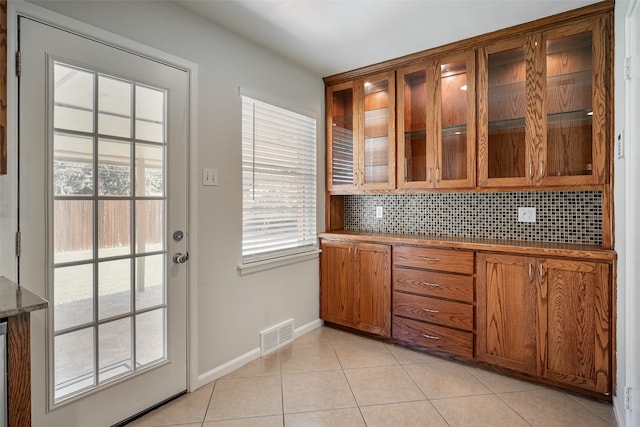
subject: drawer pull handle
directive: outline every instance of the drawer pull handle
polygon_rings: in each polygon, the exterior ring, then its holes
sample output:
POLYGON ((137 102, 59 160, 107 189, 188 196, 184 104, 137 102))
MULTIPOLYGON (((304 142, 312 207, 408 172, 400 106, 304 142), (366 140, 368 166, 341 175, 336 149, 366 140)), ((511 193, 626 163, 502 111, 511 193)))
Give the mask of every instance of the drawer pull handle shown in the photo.
POLYGON ((422 257, 422 260, 426 261, 430 261, 437 262, 441 260, 437 258, 427 257, 422 257))
POLYGON ((438 288, 441 286, 438 284, 432 283, 424 281, 420 283, 423 285, 424 285, 432 287, 438 288))
POLYGON ((441 339, 437 336, 433 336, 425 334, 420 334, 424 337, 430 339, 437 340, 441 339))
POLYGON ((431 313, 439 313, 439 310, 435 310, 426 308, 422 308, 423 311, 431 313))

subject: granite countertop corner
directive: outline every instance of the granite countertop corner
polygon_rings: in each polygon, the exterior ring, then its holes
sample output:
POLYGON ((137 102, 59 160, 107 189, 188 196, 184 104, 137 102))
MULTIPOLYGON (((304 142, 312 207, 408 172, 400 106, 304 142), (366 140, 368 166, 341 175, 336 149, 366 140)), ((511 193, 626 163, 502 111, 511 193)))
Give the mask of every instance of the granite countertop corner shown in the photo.
POLYGON ((0 276, 0 318, 4 318, 13 316, 28 312, 44 309, 48 307, 48 301, 34 294, 23 287, 19 286, 14 282, 4 277, 0 276))

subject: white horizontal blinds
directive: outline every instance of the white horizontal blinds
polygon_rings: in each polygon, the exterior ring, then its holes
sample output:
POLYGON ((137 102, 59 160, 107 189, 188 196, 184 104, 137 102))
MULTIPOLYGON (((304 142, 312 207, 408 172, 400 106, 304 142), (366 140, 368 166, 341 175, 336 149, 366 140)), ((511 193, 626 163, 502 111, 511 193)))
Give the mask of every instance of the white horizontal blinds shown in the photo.
POLYGON ((316 119, 243 96, 242 100, 243 178, 243 262, 257 261, 305 251, 316 247, 316 119))

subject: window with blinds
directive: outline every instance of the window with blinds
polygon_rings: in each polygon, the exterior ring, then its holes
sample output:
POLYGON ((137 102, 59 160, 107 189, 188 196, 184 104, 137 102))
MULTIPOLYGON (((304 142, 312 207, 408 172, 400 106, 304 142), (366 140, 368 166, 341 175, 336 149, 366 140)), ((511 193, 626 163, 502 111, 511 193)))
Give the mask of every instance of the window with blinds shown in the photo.
POLYGON ((316 170, 316 119, 259 101, 242 95, 242 159, 243 181, 243 227, 242 244, 243 264, 300 253, 317 249, 316 208, 317 175, 316 170))

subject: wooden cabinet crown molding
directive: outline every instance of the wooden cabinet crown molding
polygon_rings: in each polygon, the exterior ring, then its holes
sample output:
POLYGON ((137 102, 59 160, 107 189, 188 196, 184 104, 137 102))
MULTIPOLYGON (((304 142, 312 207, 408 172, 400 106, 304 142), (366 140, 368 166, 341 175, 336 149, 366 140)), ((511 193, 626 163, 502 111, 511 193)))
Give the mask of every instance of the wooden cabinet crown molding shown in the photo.
POLYGON ((447 44, 400 57, 337 74, 324 77, 324 81, 326 86, 348 81, 367 74, 389 71, 419 63, 426 57, 433 57, 445 55, 464 50, 477 48, 503 39, 534 32, 544 31, 562 24, 572 23, 577 20, 590 18, 606 13, 613 13, 614 7, 614 0, 606 0, 601 2, 558 14, 469 38, 447 44))

